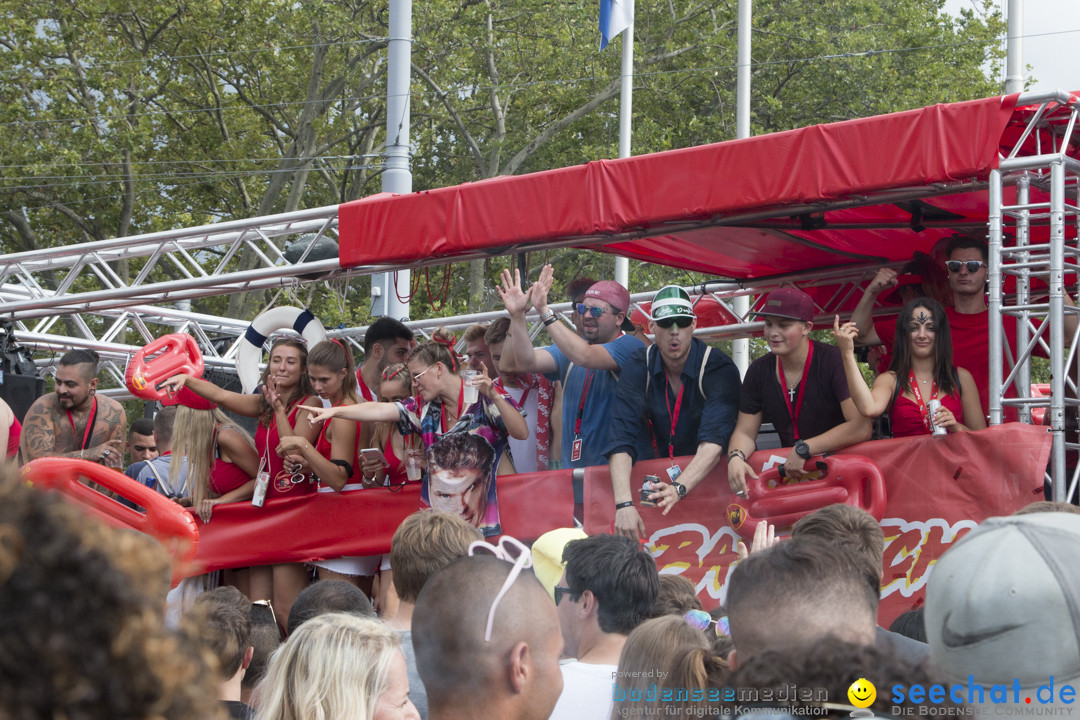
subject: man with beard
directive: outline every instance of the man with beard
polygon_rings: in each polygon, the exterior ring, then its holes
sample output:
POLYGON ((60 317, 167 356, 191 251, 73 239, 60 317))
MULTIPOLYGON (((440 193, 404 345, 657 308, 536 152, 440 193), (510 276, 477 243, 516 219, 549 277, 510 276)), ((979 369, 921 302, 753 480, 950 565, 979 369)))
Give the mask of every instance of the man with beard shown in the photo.
POLYGON ((547 303, 553 277, 552 267, 546 264, 537 281, 526 292, 521 289, 519 276, 504 269, 499 292, 512 321, 501 359, 500 372, 534 372, 547 375, 548 380, 563 380, 561 460, 563 467, 581 468, 607 464, 604 448, 620 368, 642 344, 638 337, 622 334, 630 303, 629 292, 613 280, 597 282, 586 291, 584 300, 576 309, 582 316, 584 339, 558 319, 547 303), (533 348, 525 318, 529 304, 534 305, 554 345, 539 349, 533 348))
POLYGON ((401 322, 389 317, 380 317, 369 326, 364 337, 364 362, 357 367, 357 379, 361 398, 365 401, 376 401, 383 369, 391 365, 407 362, 413 344, 414 336, 412 331, 401 322))
POLYGON ((74 350, 62 356, 55 377, 55 391, 44 395, 36 400, 26 413, 20 441, 21 454, 25 463, 46 455, 87 459, 118 470, 122 467, 125 447, 126 415, 121 405, 113 399, 96 395, 98 364, 98 353, 86 350, 74 350))
POLYGON ((666 513, 712 471, 722 456, 735 425, 741 383, 738 369, 728 356, 693 337, 696 318, 689 295, 679 286, 666 286, 655 294, 651 307, 650 330, 655 336, 655 347, 639 348, 622 367, 605 452, 609 460, 615 501, 615 532, 633 538, 644 535, 644 526, 635 505, 630 480, 632 465, 638 458, 637 441, 643 429, 647 431, 657 457, 668 457, 671 464, 667 472, 671 483, 661 483, 648 498, 666 513), (675 457, 693 455, 693 459, 682 469, 675 461, 675 457))

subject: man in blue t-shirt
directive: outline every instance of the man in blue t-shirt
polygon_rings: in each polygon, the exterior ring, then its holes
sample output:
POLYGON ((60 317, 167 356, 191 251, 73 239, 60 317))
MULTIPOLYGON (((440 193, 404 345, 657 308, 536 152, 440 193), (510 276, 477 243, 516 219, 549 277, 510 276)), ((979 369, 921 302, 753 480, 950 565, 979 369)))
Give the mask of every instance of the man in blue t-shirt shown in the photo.
POLYGON ((546 303, 553 279, 553 268, 546 264, 537 280, 526 293, 520 286, 520 275, 504 269, 499 293, 512 320, 501 358, 500 370, 507 372, 532 372, 545 374, 549 379, 563 381, 561 460, 563 467, 582 467, 608 464, 604 453, 611 408, 615 398, 619 368, 643 344, 637 337, 622 334, 621 330, 629 309, 629 292, 615 281, 598 281, 586 291, 584 300, 577 309, 582 316, 583 338, 559 320, 546 303), (554 344, 540 349, 533 348, 525 318, 530 303, 535 307, 554 344))

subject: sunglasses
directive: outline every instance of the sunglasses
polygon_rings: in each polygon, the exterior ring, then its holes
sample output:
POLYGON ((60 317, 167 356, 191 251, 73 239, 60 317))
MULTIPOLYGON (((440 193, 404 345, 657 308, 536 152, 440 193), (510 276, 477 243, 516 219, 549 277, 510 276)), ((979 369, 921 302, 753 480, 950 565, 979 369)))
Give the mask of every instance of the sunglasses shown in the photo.
POLYGON ((419 373, 413 374, 413 378, 414 382, 417 381, 435 366, 433 364, 423 371, 419 373))
POLYGON ((522 570, 532 567, 532 557, 530 549, 515 538, 507 535, 503 535, 496 546, 484 541, 473 541, 468 547, 468 556, 478 555, 478 551, 489 553, 500 559, 513 564, 512 568, 501 588, 492 601, 487 620, 484 639, 486 644, 491 642, 495 612, 500 602, 509 591, 511 586, 522 570))
POLYGON ((573 592, 569 587, 555 586, 553 588, 553 594, 556 606, 558 606, 563 596, 570 595, 572 601, 573 599, 573 592))
POLYGON ((960 272, 961 268, 966 266, 968 272, 974 274, 982 267, 987 264, 983 262, 974 260, 964 261, 954 260, 950 260, 945 263, 947 268, 951 272, 956 273, 960 272))
POLYGON ((726 616, 722 617, 718 620, 713 620, 706 611, 694 609, 687 612, 684 616, 684 620, 691 626, 704 632, 708 632, 711 625, 714 633, 718 637, 730 637, 730 627, 726 616))
POLYGON ((604 313, 609 311, 604 308, 598 307, 590 307, 580 303, 575 307, 577 313, 583 316, 590 315, 594 318, 600 318, 604 313))
POLYGON ((684 329, 690 326, 694 319, 693 317, 679 316, 672 318, 666 318, 654 321, 657 326, 665 330, 669 329, 674 325, 684 329))

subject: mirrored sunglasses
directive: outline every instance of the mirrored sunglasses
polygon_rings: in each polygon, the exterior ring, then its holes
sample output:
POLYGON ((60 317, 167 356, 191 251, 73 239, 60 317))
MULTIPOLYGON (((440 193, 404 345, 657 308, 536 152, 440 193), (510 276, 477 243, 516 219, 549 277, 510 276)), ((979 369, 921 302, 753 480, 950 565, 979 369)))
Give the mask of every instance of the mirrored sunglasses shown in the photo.
POLYGON ((604 313, 609 311, 607 309, 599 307, 591 307, 578 303, 575 308, 577 313, 583 316, 590 315, 594 318, 600 318, 604 313))
POLYGON ((730 627, 726 616, 722 617, 714 621, 708 612, 694 609, 687 612, 684 616, 684 620, 691 626, 704 632, 709 632, 710 626, 717 637, 730 637, 730 627))

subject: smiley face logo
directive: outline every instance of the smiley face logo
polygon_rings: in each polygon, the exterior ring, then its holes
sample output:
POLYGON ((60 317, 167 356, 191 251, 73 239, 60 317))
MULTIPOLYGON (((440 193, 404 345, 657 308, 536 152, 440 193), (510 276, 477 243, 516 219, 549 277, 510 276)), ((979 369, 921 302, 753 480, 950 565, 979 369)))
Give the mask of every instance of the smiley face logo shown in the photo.
POLYGON ((866 708, 873 704, 876 698, 876 688, 872 683, 864 678, 860 678, 848 688, 848 697, 850 704, 858 708, 866 708))

